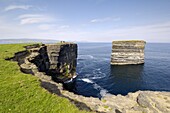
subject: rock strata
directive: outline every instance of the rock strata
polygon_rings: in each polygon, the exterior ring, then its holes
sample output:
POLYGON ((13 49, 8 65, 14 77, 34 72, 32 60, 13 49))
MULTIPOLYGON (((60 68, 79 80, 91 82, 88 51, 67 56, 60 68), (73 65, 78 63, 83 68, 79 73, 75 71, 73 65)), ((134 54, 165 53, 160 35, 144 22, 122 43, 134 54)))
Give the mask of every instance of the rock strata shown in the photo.
MULTIPOLYGON (((129 94, 125 96, 119 95, 115 96, 117 95, 106 94, 101 100, 97 98, 90 97, 86 97, 79 95, 73 93, 66 90, 64 90, 63 85, 60 83, 54 82, 51 77, 46 74, 48 73, 41 72, 39 71, 40 69, 39 65, 35 64, 34 62, 30 62, 30 58, 32 60, 37 58, 40 54, 40 51, 43 47, 46 51, 44 44, 40 46, 28 49, 28 50, 17 53, 14 58, 18 63, 22 71, 26 73, 30 73, 34 75, 39 78, 41 82, 41 86, 50 92, 59 96, 61 96, 67 98, 76 105, 80 108, 89 111, 93 110, 91 111, 106 113, 104 112, 111 113, 170 113, 170 92, 147 91, 138 91, 134 93, 129 93, 129 94)), ((39 59, 42 64, 42 65, 46 65, 42 59, 39 59)), ((47 53, 44 52, 41 57, 47 53)))
POLYGON ((26 64, 28 62, 34 63, 37 67, 40 72, 44 72, 52 77, 53 79, 54 80, 58 82, 62 82, 62 83, 70 79, 74 76, 76 75, 77 54, 77 44, 71 43, 56 43, 58 44, 36 45, 37 44, 29 46, 26 47, 27 51, 30 55, 30 57, 24 60, 28 61, 20 66, 27 68, 27 69, 22 68, 22 71, 27 73, 31 73, 30 72, 29 68, 33 68, 26 64))
POLYGON ((49 67, 49 74, 52 75, 56 75, 58 76, 53 76, 53 78, 57 81, 64 81, 62 80, 66 81, 70 78, 71 78, 76 75, 77 56, 77 44, 71 43, 62 43, 60 44, 51 44, 47 45, 47 51, 49 59, 50 66, 49 67))
POLYGON ((136 64, 143 64, 144 62, 144 50, 146 42, 141 40, 129 40, 127 41, 113 41, 112 44, 112 48, 111 61, 111 65, 119 65, 136 64))

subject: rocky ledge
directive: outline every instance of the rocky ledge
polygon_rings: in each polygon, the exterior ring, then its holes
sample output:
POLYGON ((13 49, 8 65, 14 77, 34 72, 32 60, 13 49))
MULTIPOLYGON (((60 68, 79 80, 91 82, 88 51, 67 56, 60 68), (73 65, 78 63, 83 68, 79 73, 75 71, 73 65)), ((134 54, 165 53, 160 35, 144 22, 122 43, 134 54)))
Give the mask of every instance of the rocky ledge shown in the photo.
POLYGON ((115 113, 161 113, 159 112, 165 113, 169 113, 170 111, 170 92, 146 91, 140 91, 133 93, 129 93, 129 94, 125 96, 119 95, 115 96, 117 95, 106 94, 106 96, 100 99, 91 97, 86 97, 79 95, 73 93, 66 90, 64 90, 62 83, 58 83, 53 81, 52 77, 47 74, 49 73, 41 72, 40 67, 33 62, 31 61, 41 56, 39 56, 39 51, 42 51, 41 48, 45 46, 43 45, 34 45, 32 46, 28 46, 26 47, 26 51, 19 52, 15 54, 14 60, 18 61, 18 63, 20 67, 22 72, 29 73, 34 75, 39 78, 41 82, 41 86, 47 90, 51 93, 67 98, 80 109, 84 109, 88 111, 102 112, 115 113))
POLYGON ((111 65, 119 65, 136 64, 143 64, 144 62, 144 53, 145 43, 147 42, 140 40, 129 40, 125 41, 113 41, 112 44, 112 48, 111 61, 111 65))
MULTIPOLYGON (((48 45, 42 44, 36 44, 28 46, 26 46, 26 50, 25 53, 30 56, 28 57, 26 57, 24 61, 25 62, 18 60, 21 62, 20 67, 21 67, 21 71, 27 73, 32 73, 31 67, 32 68, 30 63, 34 63, 36 66, 33 67, 36 68, 37 68, 39 72, 43 72, 50 76, 51 76, 54 81, 63 83, 66 81, 67 81, 72 78, 76 75, 77 54, 77 44, 71 43, 67 43, 63 42, 65 43, 47 44, 48 45)), ((16 57, 14 58, 18 59, 21 59, 21 51, 20 53, 15 55, 16 57)))

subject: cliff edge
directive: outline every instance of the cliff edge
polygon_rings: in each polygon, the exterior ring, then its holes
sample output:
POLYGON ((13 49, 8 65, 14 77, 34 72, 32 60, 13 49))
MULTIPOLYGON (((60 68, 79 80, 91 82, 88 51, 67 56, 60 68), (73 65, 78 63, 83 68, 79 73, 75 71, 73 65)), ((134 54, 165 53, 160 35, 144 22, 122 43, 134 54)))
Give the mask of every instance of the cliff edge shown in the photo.
MULTIPOLYGON (((22 63, 21 64, 19 63, 21 70, 22 71, 26 73, 34 73, 29 70, 29 68, 31 68, 30 63, 30 62, 35 64, 38 71, 46 73, 46 74, 51 76, 54 81, 63 83, 67 81, 72 78, 76 75, 77 54, 77 44, 73 43, 65 43, 65 42, 63 43, 50 44, 44 45, 46 44, 39 45, 41 44, 36 44, 28 46, 26 46, 26 53, 29 54, 29 57, 26 57, 24 61, 18 61, 22 63)), ((21 54, 22 52, 17 54, 14 56, 18 59, 20 59, 22 54, 21 54)))

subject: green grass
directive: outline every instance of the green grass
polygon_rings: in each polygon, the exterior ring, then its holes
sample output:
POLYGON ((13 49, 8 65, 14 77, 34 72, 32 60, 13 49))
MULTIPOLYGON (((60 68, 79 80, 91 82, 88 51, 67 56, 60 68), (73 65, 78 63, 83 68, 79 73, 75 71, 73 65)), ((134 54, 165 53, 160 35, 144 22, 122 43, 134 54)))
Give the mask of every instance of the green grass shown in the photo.
POLYGON ((69 100, 65 98, 52 94, 47 91, 40 86, 40 83, 38 78, 29 74, 25 74, 21 72, 20 71, 19 67, 17 64, 17 62, 7 61, 5 59, 13 56, 15 52, 21 51, 24 50, 23 46, 27 45, 25 44, 1 44, 0 47, 0 113, 29 113, 79 113, 84 113, 87 111, 80 111, 75 105, 71 104, 69 100))

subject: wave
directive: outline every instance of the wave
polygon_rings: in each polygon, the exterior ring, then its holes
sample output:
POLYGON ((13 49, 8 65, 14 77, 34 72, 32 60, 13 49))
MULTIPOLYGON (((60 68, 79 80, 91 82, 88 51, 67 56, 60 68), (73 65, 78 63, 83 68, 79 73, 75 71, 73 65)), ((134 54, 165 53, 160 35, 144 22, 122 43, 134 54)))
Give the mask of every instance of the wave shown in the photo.
POLYGON ((89 78, 94 80, 95 79, 100 79, 105 77, 99 77, 101 76, 97 77, 91 77, 89 78))
POLYGON ((104 89, 103 89, 99 91, 101 92, 100 93, 101 97, 103 97, 107 95, 108 93, 108 91, 104 89))
POLYGON ((89 83, 95 83, 93 81, 87 78, 82 78, 84 79, 80 79, 83 81, 89 83))
POLYGON ((87 78, 82 78, 84 79, 79 79, 85 82, 93 84, 93 88, 99 91, 100 91, 98 95, 101 97, 104 97, 108 92, 106 89, 102 88, 102 87, 91 80, 87 78))
POLYGON ((64 82, 65 83, 69 83, 73 81, 77 76, 77 74, 75 75, 70 79, 64 82))
POLYGON ((95 69, 99 71, 102 69, 98 68, 99 69, 95 69))
POLYGON ((101 97, 103 97, 109 92, 107 90, 98 85, 99 84, 94 83, 94 86, 93 84, 94 89, 98 90, 99 91, 100 91, 98 95, 101 97))
POLYGON ((99 85, 95 83, 94 85, 94 89, 99 90, 101 90, 102 89, 100 85, 99 87, 99 85))
POLYGON ((92 74, 93 73, 93 77, 91 74, 91 77, 89 78, 94 79, 100 79, 106 77, 106 74, 101 71, 101 68, 100 68, 93 70, 92 74))
MULTIPOLYGON (((92 74, 88 73, 87 74, 83 73, 83 78, 87 78, 91 80, 92 78, 92 80, 96 79, 100 79, 106 77, 106 74, 102 72, 101 68, 97 68, 97 69, 92 70, 92 74)), ((82 72, 87 69, 85 67, 87 66, 82 67, 84 68, 79 68, 77 74, 78 75, 82 75, 82 72)))
POLYGON ((73 81, 73 78, 70 79, 70 80, 63 82, 65 83, 69 83, 73 81))
POLYGON ((79 55, 78 58, 78 60, 87 59, 94 59, 94 56, 90 55, 79 55))

